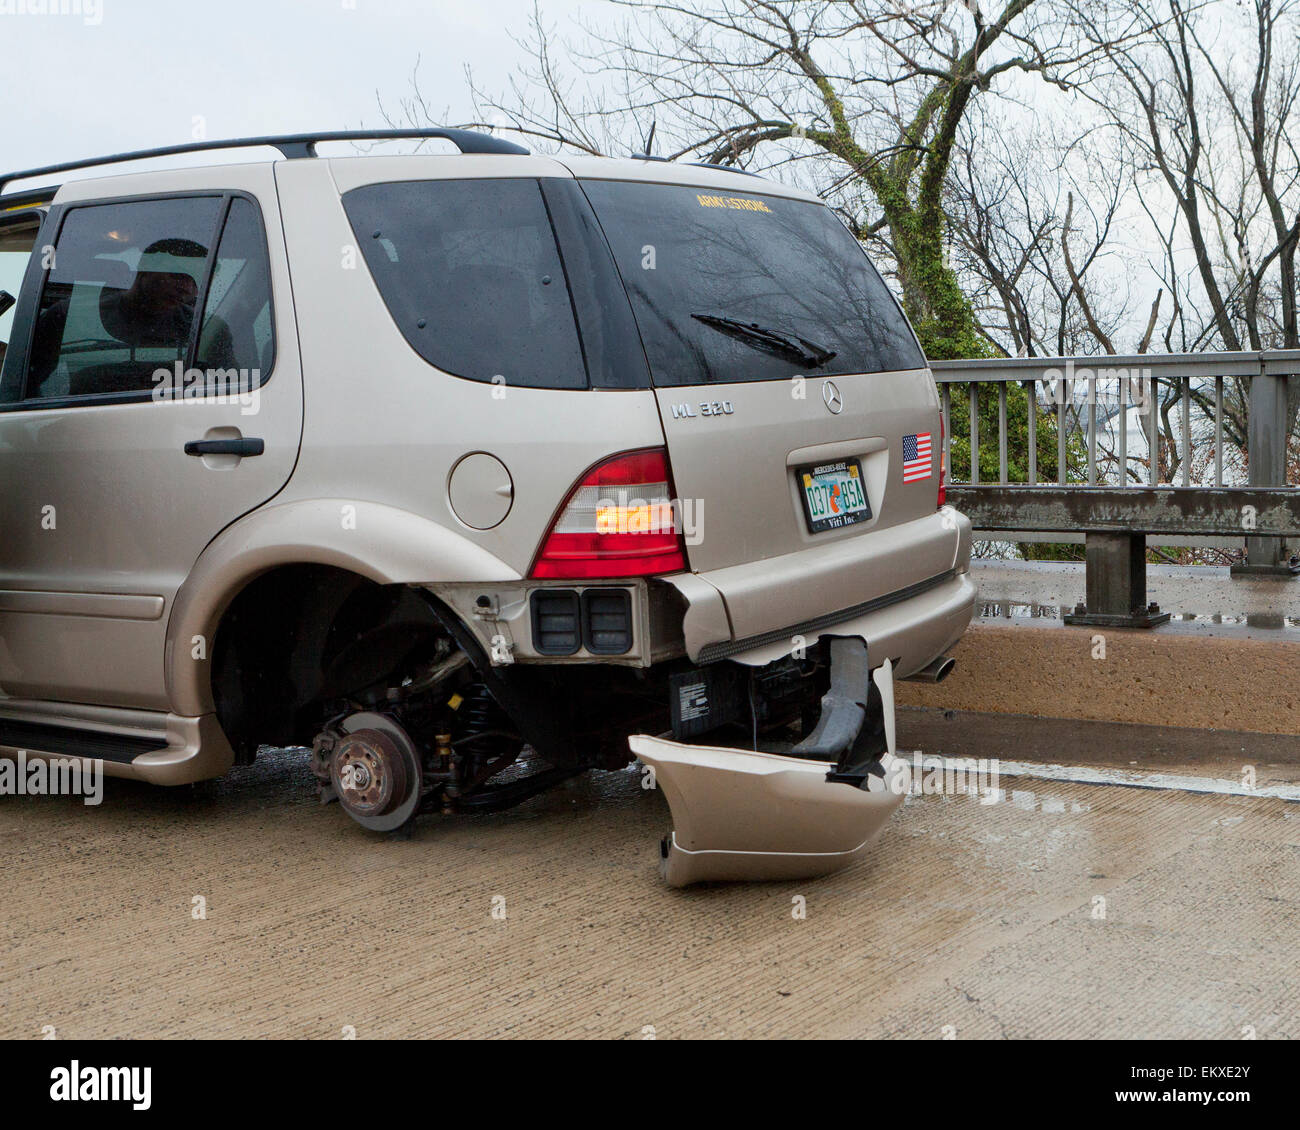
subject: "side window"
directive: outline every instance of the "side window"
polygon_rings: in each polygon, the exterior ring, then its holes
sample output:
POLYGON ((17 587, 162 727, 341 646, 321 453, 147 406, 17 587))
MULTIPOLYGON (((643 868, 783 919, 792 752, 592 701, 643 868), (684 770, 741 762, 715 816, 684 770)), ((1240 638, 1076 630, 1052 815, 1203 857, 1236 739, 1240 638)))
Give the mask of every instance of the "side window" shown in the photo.
POLYGON ((274 358, 270 279, 265 242, 254 204, 245 199, 233 198, 223 231, 208 292, 194 367, 204 371, 210 384, 229 388, 229 382, 237 379, 241 390, 260 386, 270 374, 274 358))
POLYGON ((427 361, 449 373, 481 381, 503 378, 508 385, 554 388, 586 388, 588 381, 569 288, 552 226, 538 181, 478 179, 399 182, 364 186, 348 192, 342 199, 356 239, 388 310, 409 344, 427 361))
POLYGON ((39 219, 8 225, 0 229, 0 366, 3 363, 14 328, 14 311, 39 227, 39 219))
POLYGON ((221 197, 190 197, 78 207, 68 211, 55 245, 54 258, 40 297, 28 366, 26 397, 43 398, 150 390, 189 355, 196 305, 205 279, 211 245, 223 205, 221 197))

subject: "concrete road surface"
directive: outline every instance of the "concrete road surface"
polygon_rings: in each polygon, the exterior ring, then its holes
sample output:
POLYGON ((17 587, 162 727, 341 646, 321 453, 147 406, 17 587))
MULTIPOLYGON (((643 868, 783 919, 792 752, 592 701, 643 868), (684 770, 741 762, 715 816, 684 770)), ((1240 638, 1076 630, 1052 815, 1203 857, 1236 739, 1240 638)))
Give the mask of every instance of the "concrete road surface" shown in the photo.
POLYGON ((910 798, 867 863, 821 881, 667 890, 656 876, 656 844, 670 817, 661 795, 641 790, 637 773, 594 774, 501 815, 422 819, 412 839, 373 838, 335 807, 318 808, 302 757, 281 752, 223 782, 175 792, 110 781, 100 808, 69 798, 0 798, 0 1037, 38 1038, 52 1027, 59 1037, 423 1037, 448 1036, 741 1037, 1300 1037, 1300 804, 1276 800, 1010 779, 1004 800, 990 806, 965 796, 910 798))

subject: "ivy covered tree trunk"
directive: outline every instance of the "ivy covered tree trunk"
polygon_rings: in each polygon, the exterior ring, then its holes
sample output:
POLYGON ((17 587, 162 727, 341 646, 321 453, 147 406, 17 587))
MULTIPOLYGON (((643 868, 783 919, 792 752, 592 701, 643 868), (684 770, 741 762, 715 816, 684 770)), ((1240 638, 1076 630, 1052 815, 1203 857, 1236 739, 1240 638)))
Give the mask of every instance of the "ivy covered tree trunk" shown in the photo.
POLYGON ((904 309, 916 331, 927 356, 933 360, 981 358, 993 355, 981 332, 971 304, 946 260, 944 216, 925 215, 910 206, 903 214, 890 219, 904 309))

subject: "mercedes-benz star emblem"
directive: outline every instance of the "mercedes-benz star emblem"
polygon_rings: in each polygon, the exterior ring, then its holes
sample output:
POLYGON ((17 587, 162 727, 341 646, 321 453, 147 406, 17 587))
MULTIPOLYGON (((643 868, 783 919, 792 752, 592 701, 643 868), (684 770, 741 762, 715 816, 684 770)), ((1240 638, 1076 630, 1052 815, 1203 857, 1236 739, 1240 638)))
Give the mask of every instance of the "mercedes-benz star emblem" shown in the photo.
POLYGON ((832 380, 825 380, 822 387, 822 395, 825 405, 832 414, 839 414, 843 408, 843 397, 838 388, 832 380))

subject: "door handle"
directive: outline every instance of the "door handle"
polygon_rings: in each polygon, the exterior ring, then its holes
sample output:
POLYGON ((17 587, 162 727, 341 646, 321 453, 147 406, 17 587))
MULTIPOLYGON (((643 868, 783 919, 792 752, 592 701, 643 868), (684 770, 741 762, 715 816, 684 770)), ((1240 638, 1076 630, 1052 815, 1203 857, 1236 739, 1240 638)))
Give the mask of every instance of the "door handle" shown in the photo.
POLYGON ((262 438, 238 438, 188 441, 184 446, 184 453, 192 456, 215 455, 234 455, 244 457, 257 456, 264 453, 265 445, 262 438))

